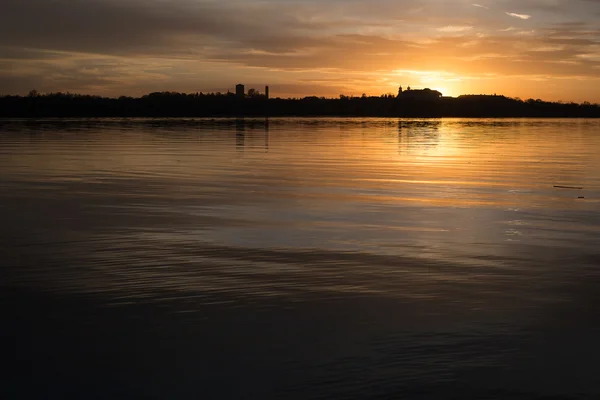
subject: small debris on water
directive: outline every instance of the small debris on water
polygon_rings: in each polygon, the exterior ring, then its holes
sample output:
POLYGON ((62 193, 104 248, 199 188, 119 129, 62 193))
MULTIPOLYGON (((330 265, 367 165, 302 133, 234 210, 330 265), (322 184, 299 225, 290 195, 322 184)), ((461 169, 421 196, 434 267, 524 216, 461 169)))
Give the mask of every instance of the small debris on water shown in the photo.
POLYGON ((556 186, 555 184, 554 188, 566 189, 570 189, 583 190, 583 187, 579 187, 565 186, 556 186))

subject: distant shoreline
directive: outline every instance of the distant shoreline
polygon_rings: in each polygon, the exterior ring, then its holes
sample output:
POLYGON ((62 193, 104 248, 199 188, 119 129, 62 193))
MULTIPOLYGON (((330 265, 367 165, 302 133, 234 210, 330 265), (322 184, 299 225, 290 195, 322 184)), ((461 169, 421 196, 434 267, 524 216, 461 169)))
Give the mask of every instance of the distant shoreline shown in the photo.
POLYGON ((297 99, 268 99, 263 96, 254 98, 239 97, 234 94, 209 94, 195 93, 189 94, 162 92, 135 98, 130 97, 106 98, 95 96, 56 93, 44 95, 32 93, 28 96, 0 96, 0 118, 210 118, 293 117, 381 117, 404 118, 600 118, 600 105, 588 103, 560 103, 529 99, 525 101, 502 96, 470 95, 453 98, 405 98, 386 95, 375 97, 353 97, 341 96, 337 99, 312 97, 297 99))

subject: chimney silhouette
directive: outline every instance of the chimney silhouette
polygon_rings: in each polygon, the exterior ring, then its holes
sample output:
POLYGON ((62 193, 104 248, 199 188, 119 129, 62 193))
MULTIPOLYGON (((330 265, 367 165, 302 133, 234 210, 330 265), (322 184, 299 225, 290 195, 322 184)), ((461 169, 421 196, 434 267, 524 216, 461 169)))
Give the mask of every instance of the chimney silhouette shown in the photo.
POLYGON ((265 86, 265 95, 266 99, 269 99, 269 86, 265 86))

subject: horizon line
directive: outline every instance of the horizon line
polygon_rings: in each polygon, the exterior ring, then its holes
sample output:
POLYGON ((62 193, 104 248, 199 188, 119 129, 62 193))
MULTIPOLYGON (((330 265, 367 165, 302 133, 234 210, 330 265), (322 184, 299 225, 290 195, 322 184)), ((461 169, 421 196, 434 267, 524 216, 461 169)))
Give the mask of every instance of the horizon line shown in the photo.
MULTIPOLYGON (((228 92, 214 91, 207 91, 183 92, 164 90, 166 91, 155 91, 140 95, 128 95, 106 96, 97 94, 55 91, 57 92, 40 92, 34 89, 25 95, 17 94, 0 94, 0 98, 13 97, 38 97, 54 95, 64 95, 97 97, 107 99, 113 99, 117 100, 121 98, 138 99, 154 94, 167 94, 215 96, 236 96, 236 93, 228 89, 228 92)), ((532 97, 525 99, 518 96, 512 97, 496 93, 492 94, 484 93, 464 93, 457 96, 446 96, 437 89, 425 88, 420 88, 416 89, 409 86, 410 90, 406 89, 402 92, 413 91, 423 91, 427 90, 439 92, 442 96, 438 99, 457 99, 462 97, 471 96, 501 97, 517 101, 526 102, 530 100, 539 101, 547 103, 566 104, 579 104, 600 105, 600 102, 592 102, 585 100, 580 102, 559 100, 555 101, 550 101, 532 97)), ((399 98, 390 91, 379 95, 367 95, 364 93, 360 95, 346 95, 342 93, 335 97, 312 95, 307 95, 299 97, 274 97, 270 96, 267 100, 300 100, 310 98, 316 98, 326 100, 339 100, 343 98, 353 99, 370 98, 399 98)), ((264 97, 264 94, 257 91, 258 95, 264 97)), ((248 96, 245 92, 244 96, 248 96)))

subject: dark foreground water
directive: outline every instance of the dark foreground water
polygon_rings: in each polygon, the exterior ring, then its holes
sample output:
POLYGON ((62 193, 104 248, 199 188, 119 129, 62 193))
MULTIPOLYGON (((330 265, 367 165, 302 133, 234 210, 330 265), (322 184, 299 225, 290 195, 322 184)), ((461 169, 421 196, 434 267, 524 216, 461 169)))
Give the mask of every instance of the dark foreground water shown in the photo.
POLYGON ((275 119, 265 120, 152 120, 0 121, 0 271, 1 351, 4 368, 0 389, 0 398, 72 399, 483 399, 600 398, 600 120, 487 120, 275 119))

